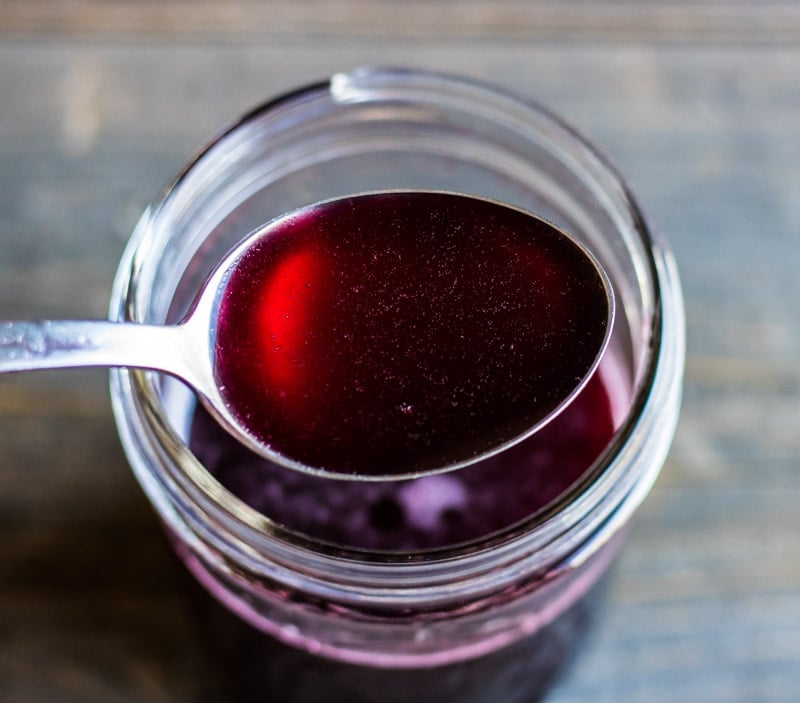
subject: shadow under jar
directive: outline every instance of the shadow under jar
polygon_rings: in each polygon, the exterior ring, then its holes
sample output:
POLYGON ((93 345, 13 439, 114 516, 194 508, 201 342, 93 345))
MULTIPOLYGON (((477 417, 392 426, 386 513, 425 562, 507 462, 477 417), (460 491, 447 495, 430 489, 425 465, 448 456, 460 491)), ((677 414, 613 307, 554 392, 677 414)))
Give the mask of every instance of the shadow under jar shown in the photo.
POLYGON ((111 302, 111 318, 152 324, 179 319, 222 254, 249 232, 289 210, 323 200, 377 190, 444 190, 491 198, 531 211, 570 233, 594 253, 612 282, 618 304, 610 345, 594 378, 561 416, 529 439, 480 463, 452 473, 394 482, 337 481, 295 472, 249 454, 208 419, 182 384, 152 372, 113 370, 112 394, 119 431, 132 468, 156 509, 179 556, 205 590, 204 621, 218 655, 229 663, 238 698, 301 702, 326 700, 503 702, 538 701, 560 671, 586 627, 599 585, 623 542, 627 524, 661 469, 677 423, 684 361, 684 320, 678 276, 667 248, 650 232, 625 183, 593 147, 546 110, 482 84, 447 76, 400 70, 361 69, 291 93, 254 110, 207 147, 142 217, 120 265, 111 302))

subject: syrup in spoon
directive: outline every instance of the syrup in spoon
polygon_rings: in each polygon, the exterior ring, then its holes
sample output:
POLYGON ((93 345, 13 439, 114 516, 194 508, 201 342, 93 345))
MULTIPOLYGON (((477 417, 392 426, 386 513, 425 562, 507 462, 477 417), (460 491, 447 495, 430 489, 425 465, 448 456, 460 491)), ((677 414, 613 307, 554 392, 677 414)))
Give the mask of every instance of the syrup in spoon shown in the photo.
POLYGON ((450 470, 476 462, 534 433, 564 409, 591 377, 608 342, 613 318, 613 295, 603 270, 584 248, 554 226, 523 211, 489 200, 445 192, 396 191, 357 195, 316 204, 285 215, 250 235, 229 253, 210 276, 189 315, 177 326, 158 326, 105 322, 0 322, 0 372, 73 366, 145 367, 173 374, 192 386, 211 413, 231 433, 256 452, 290 468, 337 478, 397 479, 450 470))

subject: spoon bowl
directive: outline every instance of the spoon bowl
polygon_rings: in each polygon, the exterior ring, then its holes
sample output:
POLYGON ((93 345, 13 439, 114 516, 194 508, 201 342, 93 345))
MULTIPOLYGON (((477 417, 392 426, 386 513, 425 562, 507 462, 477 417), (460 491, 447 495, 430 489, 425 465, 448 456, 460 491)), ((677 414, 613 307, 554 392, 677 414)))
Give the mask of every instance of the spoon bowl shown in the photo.
POLYGON ((221 426, 255 452, 290 469, 341 479, 395 480, 454 470, 477 462, 535 433, 568 406, 594 372, 608 343, 614 317, 614 299, 608 278, 592 254, 562 231, 525 211, 492 200, 444 192, 396 191, 365 194, 318 203, 282 216, 248 235, 222 259, 205 283, 188 315, 177 325, 163 326, 101 321, 0 322, 0 372, 83 366, 131 367, 163 371, 186 382, 221 426))

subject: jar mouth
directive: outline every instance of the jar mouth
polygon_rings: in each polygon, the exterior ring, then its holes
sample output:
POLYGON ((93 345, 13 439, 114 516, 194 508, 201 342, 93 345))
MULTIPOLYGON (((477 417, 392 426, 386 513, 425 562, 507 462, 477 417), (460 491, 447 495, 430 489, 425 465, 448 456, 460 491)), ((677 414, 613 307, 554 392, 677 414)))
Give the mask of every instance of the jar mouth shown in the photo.
MULTIPOLYGON (((155 373, 120 369, 112 371, 112 397, 120 435, 134 469, 146 492, 173 529, 184 530, 186 517, 173 503, 192 506, 195 535, 188 535, 190 543, 212 525, 222 525, 244 543, 270 551, 283 546, 327 558, 374 565, 424 567, 462 557, 518 548, 523 542, 527 551, 540 550, 562 539, 571 531, 575 547, 600 521, 620 520, 636 507, 656 477, 661 462, 643 479, 640 475, 621 481, 631 460, 641 451, 641 434, 654 407, 678 394, 683 365, 683 310, 677 274, 668 251, 653 234, 630 188, 605 156, 571 126, 542 106, 479 82, 435 73, 420 73, 412 70, 363 68, 303 87, 261 104, 222 131, 190 161, 143 216, 130 241, 117 272, 111 303, 111 319, 138 322, 165 322, 153 317, 154 259, 160 255, 155 239, 159 222, 181 209, 199 169, 228 141, 266 116, 312 102, 320 94, 333 95, 338 102, 354 104, 367 99, 359 90, 380 82, 388 102, 402 99, 408 83, 418 92, 434 87, 458 104, 465 100, 500 101, 502 108, 534 113, 558 134, 575 142, 582 160, 608 181, 605 187, 623 207, 631 228, 628 236, 638 238, 641 244, 640 279, 649 283, 650 308, 645 334, 646 342, 627 414, 603 452, 575 483, 545 506, 509 526, 471 540, 442 547, 405 551, 375 550, 329 542, 289 529, 255 510, 217 482, 194 455, 168 418, 161 396, 161 378, 155 373), (617 503, 610 507, 601 498, 622 481, 617 503), (158 475, 139 467, 144 453, 148 464, 162 467, 158 475), (164 499, 165 489, 174 498, 164 499)), ((661 429, 658 449, 665 454, 675 426, 661 429)))

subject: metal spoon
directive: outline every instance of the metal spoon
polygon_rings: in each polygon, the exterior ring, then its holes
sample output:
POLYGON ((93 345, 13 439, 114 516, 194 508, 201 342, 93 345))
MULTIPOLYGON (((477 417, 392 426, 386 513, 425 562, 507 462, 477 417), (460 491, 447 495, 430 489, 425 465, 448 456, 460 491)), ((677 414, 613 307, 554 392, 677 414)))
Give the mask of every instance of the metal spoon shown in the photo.
POLYGON ((575 396, 595 370, 609 340, 614 312, 613 294, 606 275, 590 253, 573 241, 591 263, 588 269, 605 295, 605 318, 595 321, 604 328, 602 342, 581 352, 585 358, 585 372, 575 382, 570 393, 554 402, 545 416, 519 436, 507 438, 489 450, 480 449, 476 454, 461 457, 445 466, 435 465, 415 466, 413 470, 401 475, 363 475, 356 473, 346 473, 306 464, 282 453, 258 438, 239 418, 239 414, 218 381, 216 336, 221 302, 231 276, 254 245, 272 234, 276 226, 305 216, 322 203, 290 213, 252 233, 228 253, 206 281, 187 317, 178 324, 161 326, 105 321, 34 321, 0 322, 0 373, 72 367, 126 367, 156 370, 177 377, 194 389, 203 404, 231 434, 255 452, 273 461, 293 469, 334 478, 369 480, 408 478, 446 471, 472 464, 530 435, 561 412, 575 396))

